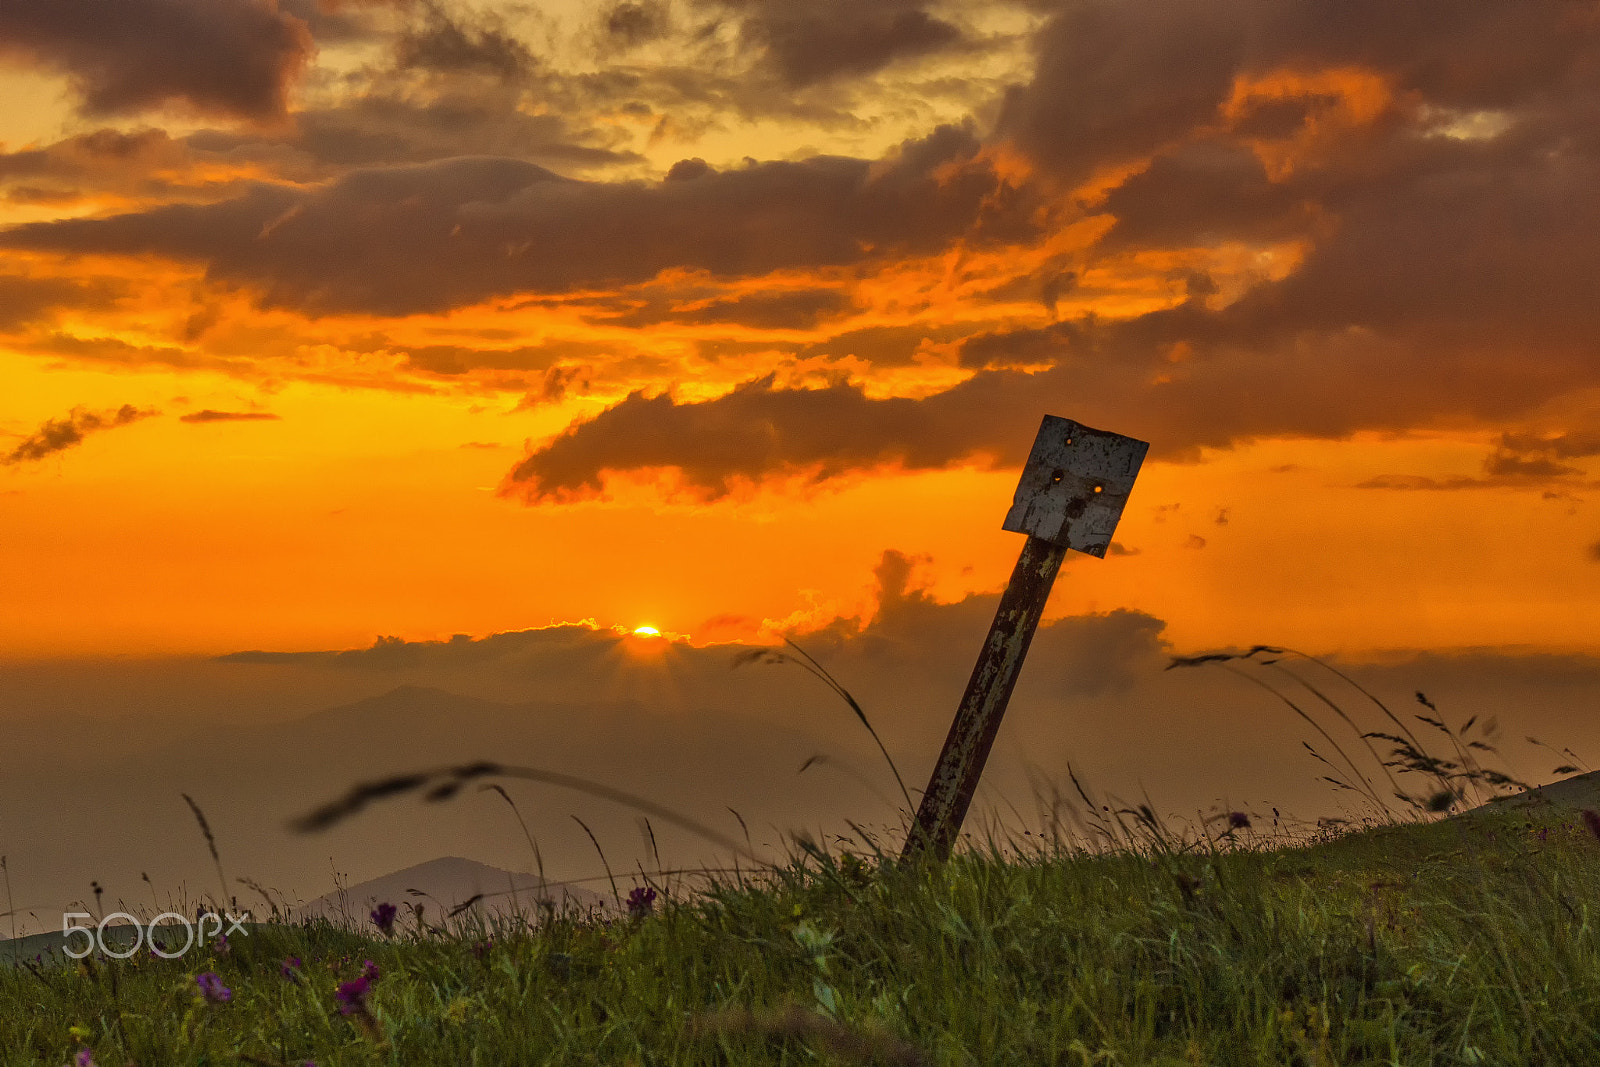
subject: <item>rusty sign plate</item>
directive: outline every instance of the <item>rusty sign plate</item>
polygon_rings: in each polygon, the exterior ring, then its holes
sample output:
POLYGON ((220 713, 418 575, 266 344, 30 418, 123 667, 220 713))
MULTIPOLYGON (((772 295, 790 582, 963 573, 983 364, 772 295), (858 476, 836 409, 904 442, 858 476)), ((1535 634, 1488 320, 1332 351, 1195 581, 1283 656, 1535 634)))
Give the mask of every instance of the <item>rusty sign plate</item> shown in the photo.
POLYGON ((1118 434, 1094 429, 1061 417, 1045 415, 1002 528, 1032 536, 1099 557, 1105 555, 1148 448, 1148 443, 1118 434))

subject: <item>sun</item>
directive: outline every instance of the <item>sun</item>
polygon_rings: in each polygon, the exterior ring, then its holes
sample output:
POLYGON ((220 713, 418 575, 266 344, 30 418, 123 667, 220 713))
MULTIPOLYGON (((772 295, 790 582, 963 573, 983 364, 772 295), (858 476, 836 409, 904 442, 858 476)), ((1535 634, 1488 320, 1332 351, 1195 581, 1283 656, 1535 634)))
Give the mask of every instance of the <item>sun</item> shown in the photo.
POLYGON ((654 626, 646 625, 642 625, 635 628, 632 633, 636 636, 647 637, 656 637, 660 636, 660 630, 654 626))

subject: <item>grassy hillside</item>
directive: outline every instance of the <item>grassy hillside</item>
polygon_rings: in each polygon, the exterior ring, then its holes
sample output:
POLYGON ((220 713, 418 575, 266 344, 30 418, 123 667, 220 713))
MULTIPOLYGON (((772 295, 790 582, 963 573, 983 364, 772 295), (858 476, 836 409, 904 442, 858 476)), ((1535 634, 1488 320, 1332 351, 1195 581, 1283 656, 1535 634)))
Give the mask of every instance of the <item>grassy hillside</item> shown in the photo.
POLYGON ((559 916, 539 926, 420 934, 406 917, 391 936, 319 925, 266 928, 233 940, 226 953, 0 971, 0 1065, 60 1067, 86 1051, 95 1064, 549 1064, 921 1063, 1206 1064, 1539 1064, 1600 1062, 1600 842, 1572 810, 1540 807, 1380 828, 1298 846, 1246 825, 1181 841, 1152 826, 1103 855, 1014 842, 969 851, 945 866, 896 867, 860 841, 803 849, 786 869, 718 884, 699 897, 679 885, 627 920, 559 916), (364 995, 335 993, 371 960, 377 973, 364 995), (207 999, 196 977, 217 974, 228 999, 207 999))

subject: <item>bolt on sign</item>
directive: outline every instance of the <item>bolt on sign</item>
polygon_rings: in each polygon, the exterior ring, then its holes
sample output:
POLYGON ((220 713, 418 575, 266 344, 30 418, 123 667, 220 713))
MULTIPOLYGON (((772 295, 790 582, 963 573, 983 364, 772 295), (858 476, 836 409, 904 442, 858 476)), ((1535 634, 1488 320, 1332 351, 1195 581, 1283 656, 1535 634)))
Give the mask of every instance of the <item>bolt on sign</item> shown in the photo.
POLYGON ((926 849, 940 859, 946 858, 962 824, 1058 570, 1068 548, 1104 558, 1149 446, 1146 442, 1085 426, 1070 419, 1045 415, 1002 528, 1028 536, 1001 601, 902 853, 905 860, 926 849))

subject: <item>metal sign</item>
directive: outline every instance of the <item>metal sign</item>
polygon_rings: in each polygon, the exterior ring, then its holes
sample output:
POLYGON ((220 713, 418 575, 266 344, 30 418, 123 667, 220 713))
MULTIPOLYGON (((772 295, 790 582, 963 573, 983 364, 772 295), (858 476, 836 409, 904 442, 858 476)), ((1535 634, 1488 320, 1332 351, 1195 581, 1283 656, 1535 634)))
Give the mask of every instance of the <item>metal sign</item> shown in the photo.
POLYGON ((1001 528, 1026 534, 1098 557, 1104 557, 1149 445, 1130 437, 1091 428, 1062 417, 1046 415, 1018 484, 1013 504, 1001 528))
POLYGON ((907 860, 925 848, 941 859, 946 858, 963 822, 1057 572, 1069 547, 1101 558, 1105 555, 1149 445, 1145 442, 1084 426, 1069 419, 1045 415, 1002 529, 1029 534, 1004 594, 901 855, 907 860))

